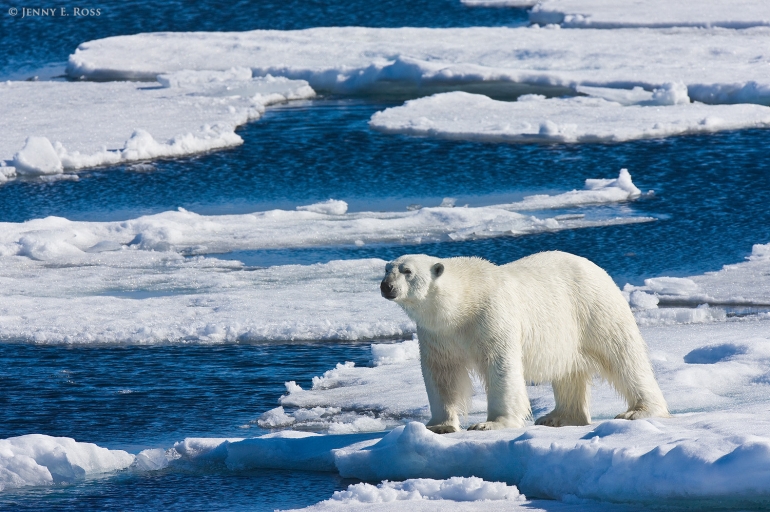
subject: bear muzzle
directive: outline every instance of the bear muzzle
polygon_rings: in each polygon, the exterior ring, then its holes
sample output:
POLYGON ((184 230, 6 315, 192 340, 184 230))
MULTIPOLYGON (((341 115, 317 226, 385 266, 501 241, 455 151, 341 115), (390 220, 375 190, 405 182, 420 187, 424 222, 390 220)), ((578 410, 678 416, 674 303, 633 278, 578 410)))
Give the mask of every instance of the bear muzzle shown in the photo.
POLYGON ((382 296, 388 300, 392 300, 397 297, 397 293, 395 289, 387 280, 388 279, 383 279, 380 286, 382 296))

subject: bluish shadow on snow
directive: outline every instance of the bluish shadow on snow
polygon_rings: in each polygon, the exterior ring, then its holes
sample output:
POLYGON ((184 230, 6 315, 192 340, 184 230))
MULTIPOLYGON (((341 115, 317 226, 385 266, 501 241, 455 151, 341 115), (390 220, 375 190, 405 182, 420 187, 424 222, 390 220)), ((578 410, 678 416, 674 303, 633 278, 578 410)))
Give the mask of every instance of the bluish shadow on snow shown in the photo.
POLYGON ((693 350, 684 356, 684 362, 688 364, 713 364, 731 359, 733 356, 745 354, 747 350, 745 346, 729 344, 716 345, 698 348, 693 350))

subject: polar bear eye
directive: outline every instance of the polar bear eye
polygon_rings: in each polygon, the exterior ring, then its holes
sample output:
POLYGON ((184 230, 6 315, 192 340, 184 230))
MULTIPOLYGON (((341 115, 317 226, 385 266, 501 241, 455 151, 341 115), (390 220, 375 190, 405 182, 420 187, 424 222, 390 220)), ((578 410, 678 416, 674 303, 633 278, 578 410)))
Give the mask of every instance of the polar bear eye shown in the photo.
POLYGON ((405 275, 411 275, 411 273, 412 273, 410 269, 406 269, 406 268, 402 270, 401 273, 405 275))

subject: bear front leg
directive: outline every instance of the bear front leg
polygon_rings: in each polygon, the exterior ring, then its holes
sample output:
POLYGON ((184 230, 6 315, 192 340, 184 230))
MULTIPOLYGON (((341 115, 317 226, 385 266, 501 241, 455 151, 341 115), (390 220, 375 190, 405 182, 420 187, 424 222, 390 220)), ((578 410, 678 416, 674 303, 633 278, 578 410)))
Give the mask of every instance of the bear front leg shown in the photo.
POLYGON ((431 414, 431 418, 426 427, 434 433, 442 434, 460 431, 459 415, 466 410, 472 391, 472 386, 468 372, 464 365, 447 351, 442 351, 435 346, 429 346, 429 343, 422 341, 428 337, 424 334, 417 334, 420 341, 421 366, 428 396, 431 414))
POLYGON ((526 418, 531 415, 531 411, 524 378, 519 345, 499 345, 508 349, 507 353, 497 353, 492 356, 487 368, 486 377, 488 410, 487 421, 475 424, 469 427, 469 430, 493 430, 507 428, 520 428, 524 426, 526 418))
POLYGON ((535 424, 554 427, 569 426, 578 426, 590 424, 590 388, 592 377, 586 373, 577 372, 552 382, 555 400, 555 407, 553 411, 537 419, 535 424))

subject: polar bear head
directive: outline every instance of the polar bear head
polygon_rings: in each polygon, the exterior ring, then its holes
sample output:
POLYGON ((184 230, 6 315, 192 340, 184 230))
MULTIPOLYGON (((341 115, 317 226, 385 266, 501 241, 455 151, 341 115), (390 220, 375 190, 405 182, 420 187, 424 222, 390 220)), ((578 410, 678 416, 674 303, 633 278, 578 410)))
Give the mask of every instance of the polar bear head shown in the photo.
POLYGON ((441 277, 444 272, 444 265, 439 258, 419 254, 421 255, 405 255, 388 263, 385 268, 386 274, 381 283, 381 293, 384 298, 392 300, 406 308, 410 306, 415 306, 427 299, 436 279, 441 277))

